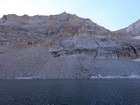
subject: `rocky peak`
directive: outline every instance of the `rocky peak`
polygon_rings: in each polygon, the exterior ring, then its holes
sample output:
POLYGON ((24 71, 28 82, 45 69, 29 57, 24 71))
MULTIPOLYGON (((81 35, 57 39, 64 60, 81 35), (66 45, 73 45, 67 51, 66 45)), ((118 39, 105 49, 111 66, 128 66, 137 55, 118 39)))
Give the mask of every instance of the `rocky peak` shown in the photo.
POLYGON ((134 36, 139 36, 140 34, 140 19, 138 20, 127 27, 123 29, 116 31, 119 33, 126 34, 134 36))
POLYGON ((77 16, 75 15, 69 14, 65 12, 62 13, 58 15, 42 16, 37 15, 35 16, 31 16, 31 17, 27 15, 20 16, 14 15, 16 14, 4 15, 0 20, 0 25, 2 26, 19 27, 21 29, 25 29, 29 31, 39 32, 48 35, 57 34, 61 34, 66 33, 66 32, 74 35, 75 34, 83 33, 98 34, 104 34, 109 33, 109 30, 106 29, 100 26, 93 22, 89 19, 85 19, 77 16))

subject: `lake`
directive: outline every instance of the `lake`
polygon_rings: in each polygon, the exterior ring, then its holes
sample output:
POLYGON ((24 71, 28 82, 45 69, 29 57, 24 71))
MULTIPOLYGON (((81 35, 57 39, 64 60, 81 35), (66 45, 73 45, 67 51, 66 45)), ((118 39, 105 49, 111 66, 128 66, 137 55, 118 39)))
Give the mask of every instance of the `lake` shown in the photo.
POLYGON ((0 80, 0 105, 140 105, 140 80, 138 79, 97 79, 93 80, 0 80))

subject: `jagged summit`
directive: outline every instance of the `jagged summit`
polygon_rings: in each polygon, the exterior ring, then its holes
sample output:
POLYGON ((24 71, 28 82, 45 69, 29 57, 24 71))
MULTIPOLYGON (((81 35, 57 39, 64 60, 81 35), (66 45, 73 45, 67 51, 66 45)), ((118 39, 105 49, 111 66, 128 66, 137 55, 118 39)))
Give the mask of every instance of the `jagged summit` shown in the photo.
POLYGON ((105 34, 109 32, 110 31, 100 26, 93 22, 89 19, 86 19, 78 17, 79 16, 69 14, 69 13, 64 12, 58 15, 43 16, 41 15, 31 16, 31 17, 27 15, 20 16, 14 15, 16 14, 4 15, 0 20, 0 26, 4 26, 17 27, 28 30, 29 31, 34 31, 44 33, 44 34, 48 32, 56 34, 60 34, 58 33, 63 31, 68 32, 69 32, 73 34, 82 33, 88 32, 96 34, 105 34))
POLYGON ((124 34, 126 34, 134 36, 140 36, 140 19, 138 20, 127 27, 123 29, 116 31, 116 32, 124 34))

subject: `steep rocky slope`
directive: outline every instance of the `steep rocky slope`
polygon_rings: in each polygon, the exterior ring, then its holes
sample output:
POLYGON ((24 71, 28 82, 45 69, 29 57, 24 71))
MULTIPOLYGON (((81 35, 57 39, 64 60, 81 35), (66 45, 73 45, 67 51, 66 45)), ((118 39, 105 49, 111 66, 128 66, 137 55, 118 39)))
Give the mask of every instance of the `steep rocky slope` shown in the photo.
POLYGON ((31 17, 26 15, 22 16, 18 16, 13 14, 9 15, 4 15, 0 20, 0 79, 30 78, 41 78, 45 79, 50 78, 89 78, 100 75, 105 76, 129 76, 133 74, 140 75, 140 63, 132 60, 139 58, 140 54, 140 44, 139 40, 134 39, 129 36, 124 37, 120 34, 115 33, 108 30, 100 26, 88 19, 81 18, 75 15, 72 15, 64 12, 64 13, 58 15, 44 16, 33 16, 31 17))

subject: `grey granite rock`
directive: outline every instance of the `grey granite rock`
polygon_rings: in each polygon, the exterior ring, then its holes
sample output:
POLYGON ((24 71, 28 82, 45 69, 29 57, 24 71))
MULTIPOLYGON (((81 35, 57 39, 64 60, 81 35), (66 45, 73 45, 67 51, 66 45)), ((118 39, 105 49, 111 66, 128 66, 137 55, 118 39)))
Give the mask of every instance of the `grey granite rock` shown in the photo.
POLYGON ((26 78, 43 79, 54 78, 52 79, 61 78, 80 78, 78 79, 87 78, 92 78, 92 76, 96 76, 100 75, 105 76, 129 76, 133 74, 140 75, 140 63, 132 60, 134 59, 138 59, 140 55, 140 41, 136 40, 129 36, 123 36, 119 34, 112 32, 105 28, 100 26, 88 19, 81 18, 75 15, 72 15, 64 12, 64 13, 58 15, 42 16, 37 15, 31 17, 26 15, 18 16, 13 14, 9 15, 4 15, 0 20, 0 79, 7 79, 26 78))

